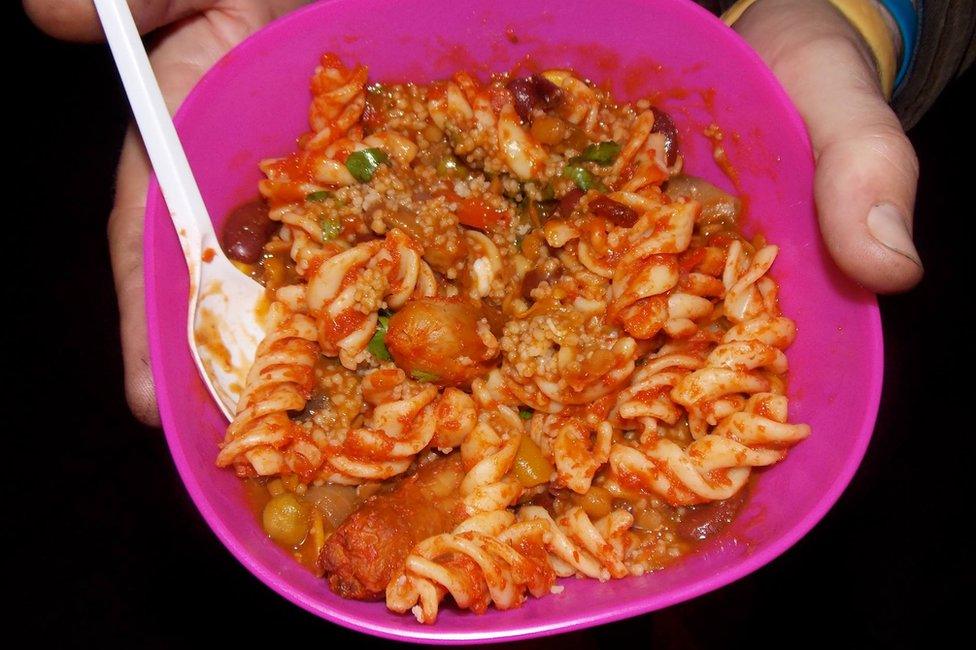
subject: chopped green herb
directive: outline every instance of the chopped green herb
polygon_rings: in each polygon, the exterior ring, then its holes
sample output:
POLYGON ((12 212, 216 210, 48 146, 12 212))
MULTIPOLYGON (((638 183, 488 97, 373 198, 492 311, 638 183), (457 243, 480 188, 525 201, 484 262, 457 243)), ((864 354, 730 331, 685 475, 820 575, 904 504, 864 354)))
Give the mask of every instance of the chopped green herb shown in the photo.
POLYGON ((621 148, 619 144, 614 141, 605 141, 598 144, 592 144, 587 146, 579 158, 584 161, 596 163, 601 166, 608 166, 613 164, 619 155, 621 148))
POLYGON ((523 406, 519 408, 519 417, 523 420, 530 420, 533 416, 534 412, 531 408, 523 406))
POLYGON ((382 361, 391 361, 391 356, 385 342, 389 321, 389 316, 379 314, 376 332, 368 344, 368 350, 373 356, 382 361))
POLYGON ((305 196, 307 201, 316 202, 321 202, 333 197, 332 192, 322 190, 309 193, 305 196))
POLYGON ((335 239, 342 231, 341 225, 337 219, 331 218, 323 218, 320 222, 323 240, 328 241, 335 239))
POLYGON ((352 176, 361 182, 367 182, 371 180, 380 164, 388 163, 389 157, 383 150, 376 148, 367 148, 367 149, 356 151, 350 154, 346 160, 345 164, 352 176))
POLYGON ((587 169, 581 165, 577 164, 569 164, 564 167, 562 174, 563 177, 573 181, 577 187, 585 192, 591 189, 596 189, 602 191, 606 189, 602 182, 587 169))
POLYGON ((415 380, 423 382, 432 382, 438 380, 439 376, 433 373, 432 373, 417 369, 416 369, 411 372, 411 375, 415 380))

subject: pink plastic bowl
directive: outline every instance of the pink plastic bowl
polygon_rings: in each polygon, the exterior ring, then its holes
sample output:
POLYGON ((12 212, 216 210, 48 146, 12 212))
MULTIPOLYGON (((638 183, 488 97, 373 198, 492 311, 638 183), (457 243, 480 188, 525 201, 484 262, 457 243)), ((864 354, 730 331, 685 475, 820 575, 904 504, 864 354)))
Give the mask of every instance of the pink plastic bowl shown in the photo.
POLYGON ((145 275, 151 356, 161 416, 174 461, 196 505, 222 542, 258 578, 289 600, 330 621, 379 636, 438 644, 524 638, 581 628, 649 612, 716 589, 757 569, 790 547, 823 516, 849 482, 869 442, 879 401, 882 372, 882 337, 876 300, 840 276, 820 243, 812 198, 812 155, 801 120, 773 76, 744 42, 696 4, 675 0, 558 1, 334 0, 302 9, 265 28, 232 51, 205 76, 180 108, 175 121, 211 215, 218 224, 232 207, 256 195, 259 159, 292 151, 296 136, 306 130, 309 78, 322 52, 337 51, 346 63, 364 62, 373 80, 422 82, 448 76, 456 70, 503 71, 528 61, 528 68, 571 67, 629 99, 656 92, 656 102, 672 114, 680 129, 687 170, 730 189, 729 181, 716 167, 702 129, 712 121, 723 127, 728 157, 739 172, 751 213, 746 229, 760 230, 781 247, 773 274, 781 284, 782 308, 799 324, 799 337, 791 349, 791 418, 812 425, 813 435, 793 450, 787 460, 763 473, 746 509, 728 534, 674 567, 644 577, 606 582, 569 579, 563 593, 527 602, 521 609, 478 616, 445 607, 434 627, 388 611, 383 604, 342 600, 265 537, 233 473, 216 469, 214 461, 226 424, 201 383, 189 355, 184 331, 188 279, 178 242, 157 186, 150 187, 145 232, 145 275))

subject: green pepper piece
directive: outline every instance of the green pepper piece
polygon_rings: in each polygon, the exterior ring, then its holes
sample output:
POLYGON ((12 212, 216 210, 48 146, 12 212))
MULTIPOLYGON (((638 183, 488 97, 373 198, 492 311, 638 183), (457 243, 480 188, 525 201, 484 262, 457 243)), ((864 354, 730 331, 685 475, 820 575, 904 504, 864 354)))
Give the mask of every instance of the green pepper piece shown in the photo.
POLYGON ((368 345, 368 350, 373 356, 382 361, 390 361, 392 357, 389 352, 385 342, 386 336, 388 330, 389 316, 381 315, 378 318, 377 329, 368 345))
POLYGON ((389 157, 383 150, 376 148, 368 148, 351 153, 346 160, 345 164, 352 176, 361 182, 366 182, 370 181, 380 165, 389 162, 389 157))
POLYGON ((411 375, 415 380, 423 382, 432 382, 438 380, 439 376, 433 373, 417 369, 416 369, 411 372, 411 375))
POLYGON ((323 218, 320 223, 322 233, 323 241, 329 241, 338 237, 342 230, 341 225, 337 219, 333 218, 323 218))
POLYGON ((567 164, 562 173, 563 177, 573 181, 577 187, 585 192, 591 189, 596 189, 602 191, 606 189, 602 182, 583 166, 579 164, 567 164))
POLYGON ((305 197, 307 201, 316 202, 322 202, 328 199, 333 197, 333 193, 324 190, 308 193, 305 197))
POLYGON ((584 161, 593 162, 601 166, 607 166, 612 165, 620 154, 621 148, 619 144, 612 140, 610 141, 604 141, 598 144, 592 144, 587 146, 579 158, 584 161))

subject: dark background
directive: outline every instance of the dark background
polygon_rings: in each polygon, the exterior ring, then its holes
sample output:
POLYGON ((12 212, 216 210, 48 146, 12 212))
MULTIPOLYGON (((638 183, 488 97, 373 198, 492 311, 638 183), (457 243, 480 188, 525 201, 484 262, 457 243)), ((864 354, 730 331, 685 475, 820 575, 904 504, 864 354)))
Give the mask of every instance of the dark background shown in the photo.
MULTIPOLYGON (((309 641, 325 648, 375 642, 314 617, 273 593, 236 562, 205 525, 180 483, 160 432, 140 425, 129 415, 124 401, 115 302, 105 235, 116 159, 128 113, 106 46, 62 44, 39 34, 19 11, 9 20, 19 48, 4 59, 6 74, 14 76, 4 96, 16 113, 6 126, 15 143, 5 184, 15 210, 6 214, 8 308, 18 331, 6 341, 15 359, 4 364, 4 384, 13 387, 4 440, 29 443, 29 451, 15 453, 12 470, 26 474, 10 486, 0 535, 21 550, 11 553, 13 574, 30 578, 6 583, 26 611, 9 622, 66 645, 200 645, 204 640, 275 648, 309 641)), ((974 510, 966 489, 973 474, 967 452, 973 435, 971 318, 972 286, 970 231, 974 139, 970 98, 975 80, 972 72, 954 83, 910 135, 922 160, 915 237, 927 271, 924 283, 908 295, 881 298, 886 344, 885 389, 875 435, 864 463, 839 503, 805 539, 770 565, 724 589, 661 612, 579 633, 523 644, 536 647, 567 643, 590 646, 735 647, 747 644, 914 646, 948 631, 955 620, 949 613, 956 591, 973 584, 970 526, 974 510)))

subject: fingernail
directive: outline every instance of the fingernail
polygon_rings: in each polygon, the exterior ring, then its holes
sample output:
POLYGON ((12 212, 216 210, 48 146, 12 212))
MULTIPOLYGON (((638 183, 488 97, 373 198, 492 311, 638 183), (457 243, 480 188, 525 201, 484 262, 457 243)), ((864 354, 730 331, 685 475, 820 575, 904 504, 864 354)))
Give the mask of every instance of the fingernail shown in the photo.
POLYGON ((921 267, 921 262, 907 225, 907 219, 900 210, 890 203, 883 203, 874 206, 870 211, 866 221, 869 232, 877 241, 887 248, 907 258, 921 267))

